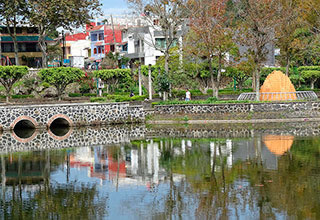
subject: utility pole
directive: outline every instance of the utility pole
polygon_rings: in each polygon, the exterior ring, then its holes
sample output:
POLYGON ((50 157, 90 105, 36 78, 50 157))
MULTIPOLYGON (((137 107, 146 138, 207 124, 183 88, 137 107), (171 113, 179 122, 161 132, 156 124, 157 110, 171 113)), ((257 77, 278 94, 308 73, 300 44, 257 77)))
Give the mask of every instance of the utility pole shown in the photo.
POLYGON ((149 83, 149 100, 152 100, 152 85, 151 70, 151 64, 149 64, 148 69, 148 77, 149 81, 148 79, 149 83))
POLYGON ((2 29, 0 26, 0 66, 2 66, 2 29))
POLYGON ((113 38, 114 52, 117 52, 116 40, 115 33, 114 24, 112 14, 110 15, 111 19, 111 22, 113 34, 113 38))

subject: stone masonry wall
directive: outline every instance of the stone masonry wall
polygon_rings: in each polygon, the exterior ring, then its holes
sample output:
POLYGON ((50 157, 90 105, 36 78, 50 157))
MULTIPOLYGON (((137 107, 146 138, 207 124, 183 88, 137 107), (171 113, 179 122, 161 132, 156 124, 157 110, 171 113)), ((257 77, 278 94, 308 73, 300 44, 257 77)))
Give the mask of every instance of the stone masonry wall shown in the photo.
POLYGON ((44 128, 49 127, 52 122, 60 117, 68 121, 70 126, 80 126, 106 124, 114 124, 136 122, 143 122, 145 118, 143 108, 138 106, 131 108, 128 103, 105 103, 101 104, 95 103, 87 103, 85 104, 66 104, 44 105, 13 106, 4 106, 0 107, 0 125, 4 130, 13 129, 18 122, 22 120, 26 120, 32 122, 36 128, 44 128))
POLYGON ((155 106, 154 113, 156 115, 166 115, 170 116, 175 115, 191 114, 192 115, 202 115, 211 116, 212 119, 220 120, 225 119, 271 119, 294 118, 320 117, 320 102, 276 102, 274 103, 255 103, 251 104, 247 103, 225 104, 215 104, 193 105, 159 105, 155 106))

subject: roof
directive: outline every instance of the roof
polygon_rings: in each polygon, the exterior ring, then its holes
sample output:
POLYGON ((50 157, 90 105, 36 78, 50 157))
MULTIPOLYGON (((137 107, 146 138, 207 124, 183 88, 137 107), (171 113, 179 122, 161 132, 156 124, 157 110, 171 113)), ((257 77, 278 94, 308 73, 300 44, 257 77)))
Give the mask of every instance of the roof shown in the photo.
POLYGON ((86 38, 86 34, 84 33, 76 33, 78 34, 68 35, 66 37, 66 41, 72 41, 85 40, 86 38))
POLYGON ((97 42, 95 45, 95 46, 99 46, 103 45, 103 42, 99 41, 101 42, 97 42))
POLYGON ((88 29, 88 31, 97 31, 101 29, 104 25, 97 25, 99 26, 95 26, 88 29))
MULTIPOLYGON (((17 41, 20 42, 38 42, 39 37, 37 36, 17 36, 17 41)), ((2 42, 13 42, 13 41, 12 37, 8 36, 2 36, 1 39, 2 42)), ((45 40, 48 41, 55 41, 52 38, 48 37, 46 37, 45 40)))

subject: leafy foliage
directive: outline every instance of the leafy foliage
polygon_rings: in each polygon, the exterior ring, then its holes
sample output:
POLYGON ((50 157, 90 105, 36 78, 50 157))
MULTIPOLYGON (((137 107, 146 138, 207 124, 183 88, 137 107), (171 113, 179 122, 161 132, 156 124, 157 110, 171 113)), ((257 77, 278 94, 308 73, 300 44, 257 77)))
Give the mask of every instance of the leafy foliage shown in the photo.
POLYGON ((132 78, 130 69, 106 69, 102 70, 97 70, 93 72, 93 73, 96 78, 100 78, 104 81, 109 85, 113 85, 114 87, 112 88, 121 88, 125 90, 128 90, 132 85, 134 83, 132 78))
POLYGON ((48 83, 56 88, 58 93, 59 100, 61 100, 61 96, 65 89, 67 85, 76 82, 83 77, 84 77, 84 72, 81 70, 77 68, 65 67, 58 67, 56 68, 49 68, 43 69, 39 72, 39 76, 41 80, 48 83))
POLYGON ((9 100, 9 98, 11 90, 14 84, 18 81, 24 76, 28 73, 28 67, 24 66, 0 66, 0 83, 5 87, 7 99, 7 103, 9 100))
POLYGON ((320 66, 301 66, 303 67, 299 67, 298 70, 301 74, 303 78, 311 81, 311 89, 314 89, 314 83, 319 79, 320 75, 320 66))
POLYGON ((170 87, 171 81, 168 76, 168 74, 164 73, 159 75, 158 75, 155 82, 155 90, 161 92, 168 92, 170 91, 170 87))

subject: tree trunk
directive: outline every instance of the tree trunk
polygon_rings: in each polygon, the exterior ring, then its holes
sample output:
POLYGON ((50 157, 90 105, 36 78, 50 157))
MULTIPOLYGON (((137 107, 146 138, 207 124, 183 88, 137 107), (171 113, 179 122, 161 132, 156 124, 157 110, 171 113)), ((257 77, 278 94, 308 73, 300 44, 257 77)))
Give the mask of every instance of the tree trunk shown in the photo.
POLYGON ((212 96, 218 98, 218 88, 216 80, 214 78, 214 74, 212 66, 212 61, 210 57, 209 62, 209 69, 211 77, 212 88, 213 92, 212 96))
POLYGON ((314 89, 314 85, 317 79, 311 79, 311 89, 313 90, 314 89))
POLYGON ((260 86, 260 71, 257 67, 255 70, 255 80, 256 78, 255 84, 256 100, 257 101, 261 100, 260 99, 260 90, 259 92, 260 86))
POLYGON ((46 34, 42 27, 39 27, 39 36, 38 43, 40 47, 40 49, 42 53, 42 68, 47 68, 47 46, 45 40, 46 34))
POLYGON ((152 100, 152 85, 151 70, 151 65, 149 64, 148 74, 148 78, 149 92, 149 100, 152 100))
POLYGON ((7 26, 8 32, 13 41, 14 47, 15 64, 15 65, 19 65, 18 47, 18 44, 16 36, 16 24, 17 26, 16 19, 16 15, 12 15, 15 16, 14 19, 12 26, 13 26, 13 33, 11 32, 10 27, 11 26, 9 22, 9 18, 6 18, 7 22, 7 26))
POLYGON ((255 93, 256 90, 256 74, 257 73, 253 72, 252 81, 252 88, 255 93))
POLYGON ((289 56, 287 56, 286 63, 286 76, 289 76, 289 71, 290 63, 289 56))
POLYGON ((15 65, 18 65, 16 66, 20 65, 19 61, 18 50, 18 43, 16 37, 17 36, 13 37, 11 38, 13 38, 14 46, 15 61, 15 65))

